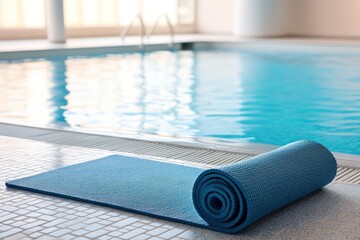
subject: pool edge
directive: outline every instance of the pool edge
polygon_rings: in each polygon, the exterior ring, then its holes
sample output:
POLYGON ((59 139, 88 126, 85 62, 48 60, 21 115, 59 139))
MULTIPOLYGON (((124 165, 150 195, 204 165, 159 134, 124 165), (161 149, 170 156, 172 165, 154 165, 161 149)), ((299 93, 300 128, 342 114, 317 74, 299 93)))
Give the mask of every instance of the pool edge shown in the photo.
MULTIPOLYGON (((276 145, 253 143, 242 143, 227 141, 222 142, 210 141, 215 139, 199 138, 180 138, 156 135, 152 134, 136 133, 132 134, 126 133, 110 133, 98 132, 85 129, 76 129, 68 127, 63 127, 54 125, 52 126, 36 126, 24 123, 17 123, 0 120, 0 135, 5 136, 47 142, 49 142, 37 137, 45 134, 56 133, 68 133, 82 135, 89 137, 108 138, 113 140, 120 139, 134 141, 140 141, 178 146, 180 147, 193 148, 208 150, 228 152, 242 154, 251 156, 264 153, 280 147, 276 145), (27 130, 34 130, 31 133, 27 130), (210 140, 207 143, 206 140, 210 140)), ((337 160, 339 166, 360 169, 360 155, 347 154, 345 153, 331 152, 337 160)), ((72 145, 64 142, 64 145, 72 145)))

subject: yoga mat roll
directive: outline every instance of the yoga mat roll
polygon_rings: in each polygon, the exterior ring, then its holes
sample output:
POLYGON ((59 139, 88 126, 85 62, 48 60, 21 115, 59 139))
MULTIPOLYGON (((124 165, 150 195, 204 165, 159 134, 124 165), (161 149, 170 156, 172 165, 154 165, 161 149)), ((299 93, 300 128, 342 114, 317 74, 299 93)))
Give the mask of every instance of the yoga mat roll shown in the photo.
POLYGON ((331 182, 336 174, 336 162, 332 154, 324 147, 317 143, 309 141, 298 141, 275 150, 237 163, 209 170, 176 164, 126 156, 114 155, 65 167, 31 176, 6 182, 6 186, 19 189, 61 197, 114 208, 213 230, 226 233, 236 233, 273 211, 305 196, 331 182))
POLYGON ((280 208, 313 192, 331 182, 334 178, 336 174, 337 165, 334 157, 329 150, 320 144, 315 142, 303 140, 289 144, 270 152, 233 164, 205 171, 199 175, 194 184, 193 191, 193 203, 198 213, 209 225, 214 230, 227 233, 233 233, 238 232, 271 212, 280 208))

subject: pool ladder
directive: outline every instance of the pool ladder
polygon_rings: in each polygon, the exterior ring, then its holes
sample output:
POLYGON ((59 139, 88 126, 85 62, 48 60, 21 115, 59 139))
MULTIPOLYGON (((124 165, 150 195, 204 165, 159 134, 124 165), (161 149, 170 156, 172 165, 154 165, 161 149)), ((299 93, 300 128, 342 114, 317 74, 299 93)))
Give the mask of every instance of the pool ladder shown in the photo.
POLYGON ((131 22, 126 29, 124 29, 121 35, 122 41, 125 41, 125 39, 134 23, 137 19, 139 20, 140 24, 140 30, 141 38, 139 48, 142 50, 144 46, 144 38, 146 33, 145 26, 142 16, 139 14, 134 17, 134 18, 131 22))
MULTIPOLYGON (((140 38, 141 36, 139 48, 142 50, 144 47, 144 40, 146 33, 146 28, 142 17, 140 13, 134 17, 134 18, 128 26, 128 27, 123 30, 121 34, 122 41, 124 41, 133 25, 136 20, 139 20, 140 24, 140 38)), ((174 40, 175 32, 174 28, 169 18, 165 13, 157 18, 154 25, 151 30, 147 36, 147 39, 149 43, 150 38, 155 31, 161 19, 164 18, 166 22, 170 32, 170 40, 169 47, 172 48, 174 44, 174 40)))

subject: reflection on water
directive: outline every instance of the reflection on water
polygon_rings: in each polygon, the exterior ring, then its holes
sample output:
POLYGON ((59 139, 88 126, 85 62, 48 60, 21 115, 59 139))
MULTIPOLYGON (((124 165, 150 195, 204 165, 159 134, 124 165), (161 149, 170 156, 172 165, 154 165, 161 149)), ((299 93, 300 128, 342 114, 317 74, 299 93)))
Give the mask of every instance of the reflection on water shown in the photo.
POLYGON ((50 93, 51 97, 48 100, 49 106, 52 110, 51 114, 52 122, 56 123, 59 122, 63 123, 67 123, 64 116, 65 110, 68 104, 66 97, 70 93, 67 89, 67 83, 66 78, 67 70, 66 65, 64 60, 55 60, 50 62, 50 71, 51 75, 50 80, 52 84, 49 88, 50 93))
POLYGON ((172 52, 162 51, 143 54, 117 54, 98 56, 74 57, 6 62, 0 62, 0 119, 21 121, 41 125, 58 123, 85 128, 113 132, 128 130, 175 136, 211 137, 282 145, 298 139, 310 139, 319 141, 336 151, 360 154, 360 72, 356 63, 360 61, 360 56, 352 55, 310 54, 265 52, 205 50, 172 52))

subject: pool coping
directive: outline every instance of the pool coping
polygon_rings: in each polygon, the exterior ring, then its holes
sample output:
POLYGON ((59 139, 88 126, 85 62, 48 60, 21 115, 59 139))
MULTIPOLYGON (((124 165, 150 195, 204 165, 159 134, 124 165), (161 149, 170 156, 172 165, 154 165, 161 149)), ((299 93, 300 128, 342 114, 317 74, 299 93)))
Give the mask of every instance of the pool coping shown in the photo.
MULTIPOLYGON (((98 132, 93 130, 83 129, 76 129, 69 127, 63 127, 54 125, 52 126, 36 126, 24 123, 22 124, 6 121, 0 121, 0 135, 33 140, 24 130, 28 129, 38 131, 35 135, 42 135, 44 130, 47 131, 69 133, 98 138, 107 138, 113 141, 120 140, 126 140, 141 141, 154 144, 158 143, 181 147, 202 149, 207 150, 227 152, 251 156, 261 154, 275 149, 281 146, 268 144, 252 143, 245 143, 229 141, 215 141, 218 139, 204 138, 198 138, 194 139, 182 137, 171 137, 152 134, 139 133, 140 135, 133 133, 110 133, 98 132)), ((360 169, 360 155, 346 154, 344 153, 332 152, 338 162, 338 166, 350 168, 360 169)), ((62 144, 72 146, 72 144, 68 144, 65 142, 62 144)), ((97 149, 96 145, 89 148, 97 149)), ((42 141, 49 142, 45 140, 39 140, 42 141)))
POLYGON ((46 39, 28 40, 0 41, 0 60, 15 60, 27 58, 41 58, 53 56, 104 54, 144 51, 145 52, 160 50, 177 50, 186 48, 187 44, 200 44, 207 47, 220 47, 225 48, 244 47, 256 50, 259 46, 264 47, 282 47, 280 49, 300 51, 305 52, 314 50, 327 52, 330 49, 336 52, 338 51, 350 53, 360 53, 360 40, 348 40, 316 38, 280 37, 276 38, 241 38, 229 35, 184 34, 180 35, 176 35, 174 39, 174 46, 169 48, 169 36, 163 35, 154 36, 146 41, 143 49, 139 50, 139 36, 129 36, 126 41, 122 41, 120 37, 80 38, 68 39, 67 43, 63 44, 59 44, 49 43, 46 39))

